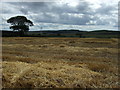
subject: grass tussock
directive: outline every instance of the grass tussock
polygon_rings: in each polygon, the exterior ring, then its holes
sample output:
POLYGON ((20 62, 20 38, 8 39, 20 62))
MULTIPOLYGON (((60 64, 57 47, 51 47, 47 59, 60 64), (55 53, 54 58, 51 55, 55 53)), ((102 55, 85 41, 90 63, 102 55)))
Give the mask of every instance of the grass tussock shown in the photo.
POLYGON ((3 76, 2 74, 3 87, 6 88, 119 88, 118 81, 118 50, 118 39, 110 38, 112 39, 108 39, 86 38, 50 38, 28 37, 16 37, 8 38, 10 37, 5 37, 3 38, 2 51, 3 52, 2 59, 3 61, 1 70, 3 70, 3 76))

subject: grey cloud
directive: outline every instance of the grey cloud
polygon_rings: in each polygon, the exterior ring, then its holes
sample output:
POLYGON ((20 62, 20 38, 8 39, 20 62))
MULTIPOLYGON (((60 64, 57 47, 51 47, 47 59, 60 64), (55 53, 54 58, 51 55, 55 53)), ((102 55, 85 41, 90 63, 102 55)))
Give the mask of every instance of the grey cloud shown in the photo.
MULTIPOLYGON (((13 2, 10 4, 16 5, 21 8, 22 7, 23 7, 29 11, 34 12, 38 12, 36 13, 43 12, 47 12, 62 13, 84 13, 89 11, 90 13, 89 3, 84 1, 85 2, 79 2, 79 5, 76 7, 71 7, 68 5, 67 4, 59 5, 54 2, 38 2, 40 3, 36 2, 21 2, 17 3, 19 2, 14 2, 13 4, 13 2)), ((20 10, 24 13, 26 12, 24 10, 20 10)))
POLYGON ((89 23, 90 17, 87 15, 83 15, 81 18, 69 15, 65 14, 61 15, 60 16, 60 22, 65 24, 69 24, 80 25, 85 25, 88 21, 89 23))
MULTIPOLYGON (((90 6, 91 6, 91 4, 83 0, 81 1, 83 2, 79 2, 78 6, 74 7, 72 7, 66 4, 60 5, 59 5, 54 2, 17 2, 7 3, 10 4, 13 6, 16 6, 16 8, 14 12, 21 13, 28 16, 31 20, 32 18, 34 22, 38 23, 42 22, 47 23, 55 23, 66 24, 81 25, 85 25, 91 21, 95 21, 97 25, 102 25, 109 24, 109 22, 115 22, 116 24, 115 17, 114 18, 112 14, 114 13, 112 12, 116 10, 116 9, 117 8, 112 5, 101 4, 101 7, 97 9, 95 9, 94 13, 93 10, 90 6), (105 17, 105 15, 111 16, 110 18, 105 20, 101 19, 101 17, 105 17), (79 15, 80 14, 84 15, 81 17, 79 17, 79 15), (73 14, 77 14, 78 16, 78 17, 76 16, 73 14), (69 15, 70 13, 74 15, 72 15, 69 15), (35 14, 37 15, 34 15, 35 14)), ((13 11, 9 9, 13 8, 11 6, 8 10, 8 8, 2 13, 6 13, 8 14, 13 13, 13 11)))
POLYGON ((27 10, 24 8, 20 8, 20 12, 21 12, 26 15, 28 15, 28 10, 27 10))
POLYGON ((73 15, 69 15, 68 13, 63 13, 55 15, 53 14, 55 13, 48 13, 50 14, 44 13, 42 14, 39 16, 38 14, 35 19, 34 17, 35 22, 43 22, 50 23, 48 22, 55 23, 68 24, 69 24, 73 25, 71 24, 76 25, 84 25, 90 21, 91 20, 93 19, 88 15, 85 15, 85 14, 80 18, 81 17, 77 17, 73 15))
POLYGON ((60 5, 58 5, 54 2, 33 2, 35 3, 31 2, 23 3, 24 2, 16 3, 18 2, 14 3, 13 2, 9 4, 16 5, 17 5, 17 6, 19 9, 19 11, 26 15, 29 15, 29 12, 38 14, 35 20, 37 22, 57 23, 70 24, 79 24, 77 25, 81 24, 83 25, 84 23, 85 25, 88 19, 86 18, 79 18, 72 16, 68 15, 68 13, 79 13, 77 14, 84 12, 81 10, 84 10, 85 13, 85 9, 83 9, 79 10, 80 8, 81 7, 81 8, 88 7, 88 4, 85 5, 86 4, 84 3, 80 4, 80 7, 78 4, 78 7, 74 7, 74 8, 71 7, 66 4, 60 5), (42 14, 39 13, 44 13, 42 14), (83 5, 81 4, 83 4, 85 4, 83 5))
POLYGON ((79 12, 80 13, 85 14, 89 14, 93 13, 91 8, 90 7, 91 4, 87 3, 89 2, 80 2, 78 6, 77 7, 77 8, 79 12))
POLYGON ((0 3, 1 7, 1 9, 0 13, 3 14, 14 14, 20 12, 16 9, 18 8, 16 8, 10 4, 8 3, 0 3))
POLYGON ((51 9, 49 5, 53 5, 52 4, 51 2, 23 2, 25 3, 21 2, 17 4, 21 7, 19 8, 24 7, 25 10, 26 8, 26 11, 21 11, 23 10, 20 11, 24 13, 26 12, 27 15, 29 10, 30 13, 31 12, 39 14, 39 13, 43 12, 47 12, 52 11, 49 9, 51 9))
POLYGON ((106 14, 109 15, 113 13, 111 12, 118 10, 116 6, 111 5, 101 4, 101 7, 96 10, 96 13, 102 14, 106 14))

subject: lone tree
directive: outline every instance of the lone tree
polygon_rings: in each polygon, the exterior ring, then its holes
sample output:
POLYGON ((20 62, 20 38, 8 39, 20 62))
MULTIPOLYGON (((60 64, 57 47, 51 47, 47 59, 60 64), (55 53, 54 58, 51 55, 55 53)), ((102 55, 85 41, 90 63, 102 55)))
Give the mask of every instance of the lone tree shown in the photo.
POLYGON ((12 17, 6 21, 8 22, 6 23, 11 23, 12 26, 10 26, 10 29, 14 29, 12 30, 15 31, 19 32, 20 35, 23 36, 25 32, 29 31, 29 26, 33 26, 33 22, 29 20, 24 16, 14 16, 16 17, 12 17))

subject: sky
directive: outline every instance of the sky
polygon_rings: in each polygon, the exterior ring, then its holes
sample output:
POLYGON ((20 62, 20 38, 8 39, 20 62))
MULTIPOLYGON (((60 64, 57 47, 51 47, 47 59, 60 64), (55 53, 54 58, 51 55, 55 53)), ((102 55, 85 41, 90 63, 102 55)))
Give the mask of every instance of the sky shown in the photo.
POLYGON ((17 16, 25 16, 34 23, 34 26, 29 28, 31 31, 36 30, 36 31, 43 30, 62 30, 66 29, 71 30, 71 29, 82 30, 90 31, 95 30, 118 30, 118 4, 119 0, 2 0, 0 4, 0 16, 1 14, 0 23, 0 29, 3 30, 10 30, 9 28, 10 24, 7 23, 6 20, 12 17, 17 16))

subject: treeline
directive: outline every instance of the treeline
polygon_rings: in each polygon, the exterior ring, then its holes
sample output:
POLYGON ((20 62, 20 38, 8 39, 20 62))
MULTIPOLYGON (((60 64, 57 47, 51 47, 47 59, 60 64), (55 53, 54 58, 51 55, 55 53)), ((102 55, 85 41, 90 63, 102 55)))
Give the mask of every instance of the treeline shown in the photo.
MULTIPOLYGON (((86 31, 72 30, 61 30, 57 31, 29 31, 25 33, 23 34, 25 35, 22 35, 24 37, 74 37, 89 38, 120 38, 120 34, 119 36, 120 31, 109 31, 105 30, 93 31, 86 31)), ((17 37, 21 36, 20 34, 19 32, 7 31, 2 31, 2 37, 17 37)))

